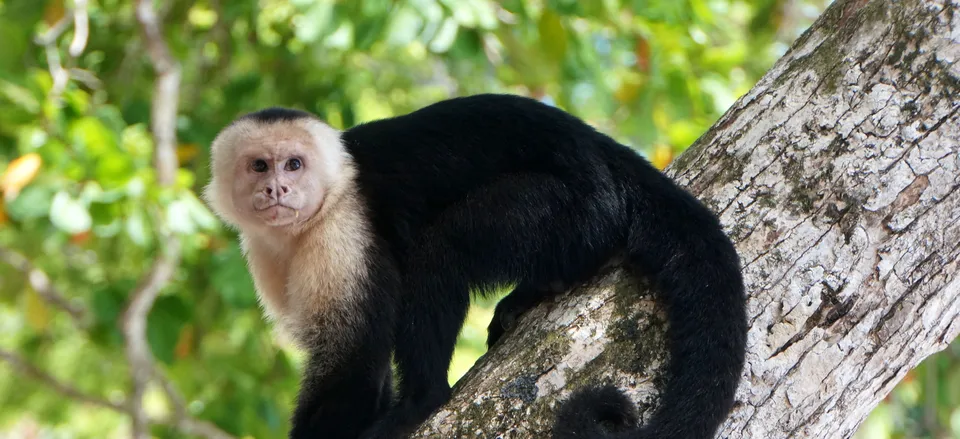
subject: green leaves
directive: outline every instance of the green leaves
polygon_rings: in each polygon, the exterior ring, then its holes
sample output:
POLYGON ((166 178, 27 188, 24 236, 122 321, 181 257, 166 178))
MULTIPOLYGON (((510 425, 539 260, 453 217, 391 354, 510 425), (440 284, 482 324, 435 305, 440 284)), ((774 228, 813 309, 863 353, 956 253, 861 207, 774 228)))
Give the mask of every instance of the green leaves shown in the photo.
POLYGON ((175 350, 183 327, 193 319, 191 307, 187 302, 175 296, 159 296, 148 318, 147 338, 154 356, 159 360, 168 364, 173 363, 175 359, 175 350))
POLYGON ((251 308, 256 306, 256 295, 253 281, 246 267, 246 262, 237 243, 232 242, 214 255, 213 262, 212 282, 217 292, 225 303, 235 308, 251 308))
POLYGON ((565 57, 567 48, 567 33, 561 21, 560 15, 550 10, 545 10, 538 23, 538 29, 540 36, 540 43, 551 61, 559 63, 565 57))

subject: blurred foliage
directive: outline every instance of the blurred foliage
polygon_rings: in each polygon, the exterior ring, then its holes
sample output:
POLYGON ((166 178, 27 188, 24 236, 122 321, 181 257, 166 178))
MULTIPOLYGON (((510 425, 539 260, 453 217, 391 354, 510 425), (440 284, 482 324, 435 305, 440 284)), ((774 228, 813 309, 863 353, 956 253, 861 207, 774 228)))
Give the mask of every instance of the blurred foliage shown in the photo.
MULTIPOLYGON (((301 355, 274 334, 262 317, 235 235, 218 221, 195 195, 208 178, 208 145, 217 131, 235 116, 269 105, 295 106, 316 113, 338 128, 407 112, 447 97, 484 92, 506 92, 533 96, 563 108, 648 155, 661 168, 699 136, 741 95, 746 92, 825 7, 826 0, 500 0, 258 0, 159 1, 166 39, 183 70, 178 127, 180 173, 175 188, 159 191, 151 165, 153 144, 148 127, 154 78, 129 0, 89 1, 90 34, 83 51, 71 56, 72 27, 45 46, 37 37, 72 19, 72 0, 0 0, 0 247, 17 250, 51 276, 55 286, 87 314, 82 328, 33 290, 24 273, 0 263, 0 348, 15 352, 80 390, 112 400, 122 399, 131 385, 117 322, 130 293, 158 253, 156 224, 163 218, 183 244, 182 263, 149 315, 148 340, 160 367, 187 398, 190 413, 240 437, 284 438, 298 383, 301 355), (58 82, 59 64, 70 80, 58 82)), ((128 428, 123 414, 74 402, 0 364, 0 429, 28 430, 38 425, 66 437, 101 438, 128 428)), ((926 362, 871 419, 870 428, 889 432, 868 437, 914 437, 932 425, 960 433, 957 351, 926 362)), ((493 301, 473 306, 449 375, 454 383, 482 352, 493 301)), ((149 391, 146 406, 157 416, 169 410, 156 388, 149 391)), ((166 428, 153 427, 156 438, 183 437, 166 428)))

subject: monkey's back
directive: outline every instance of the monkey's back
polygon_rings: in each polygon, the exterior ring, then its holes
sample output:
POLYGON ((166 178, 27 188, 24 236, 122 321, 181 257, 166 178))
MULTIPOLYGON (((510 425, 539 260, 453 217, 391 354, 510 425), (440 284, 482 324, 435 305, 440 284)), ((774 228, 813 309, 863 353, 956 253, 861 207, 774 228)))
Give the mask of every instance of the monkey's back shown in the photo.
POLYGON ((342 137, 359 170, 358 184, 368 203, 374 228, 396 247, 402 247, 452 204, 469 197, 471 193, 501 179, 519 175, 547 175, 558 178, 586 195, 601 192, 610 194, 617 183, 611 172, 611 161, 634 158, 642 160, 638 155, 566 112, 529 98, 509 95, 483 94, 442 101, 405 115, 361 124, 346 131, 342 137))

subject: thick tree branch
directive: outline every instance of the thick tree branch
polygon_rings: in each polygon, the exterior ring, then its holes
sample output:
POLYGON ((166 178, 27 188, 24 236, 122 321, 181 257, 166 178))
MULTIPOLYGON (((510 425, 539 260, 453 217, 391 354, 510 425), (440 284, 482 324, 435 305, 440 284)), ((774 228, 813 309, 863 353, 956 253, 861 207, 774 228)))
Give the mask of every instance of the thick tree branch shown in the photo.
POLYGON ((47 274, 33 265, 28 259, 19 253, 4 247, 0 246, 0 259, 22 273, 27 279, 31 287, 36 293, 48 303, 68 313, 78 327, 85 327, 85 308, 73 303, 60 291, 55 287, 47 274))
MULTIPOLYGON (((740 251, 749 298, 750 328, 747 361, 734 409, 717 438, 851 437, 868 414, 910 369, 954 340, 960 332, 960 114, 960 5, 954 0, 892 2, 884 0, 838 0, 764 77, 667 171, 715 211, 740 251)), ((659 375, 666 358, 664 325, 659 303, 646 287, 616 271, 588 287, 535 308, 457 384, 452 400, 423 425, 416 437, 499 437, 503 439, 549 437, 558 401, 583 384, 608 381, 625 390, 647 416, 657 404, 659 375)))

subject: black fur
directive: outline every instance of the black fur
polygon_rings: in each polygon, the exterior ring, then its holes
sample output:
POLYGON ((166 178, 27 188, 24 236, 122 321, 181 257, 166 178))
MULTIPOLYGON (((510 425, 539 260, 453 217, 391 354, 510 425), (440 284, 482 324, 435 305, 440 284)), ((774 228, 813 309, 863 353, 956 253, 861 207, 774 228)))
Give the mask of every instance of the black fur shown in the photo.
POLYGON ((249 119, 261 123, 265 124, 309 118, 315 117, 307 112, 301 110, 278 107, 270 107, 254 112, 245 115, 237 120, 249 119))
POLYGON ((600 438, 629 432, 636 427, 638 419, 637 411, 633 402, 617 388, 611 385, 606 385, 597 387, 586 387, 572 396, 562 404, 556 416, 557 420, 553 434, 554 439, 600 438))
MULTIPOLYGON (((497 306, 488 341, 492 346, 523 312, 555 293, 557 284, 570 287, 590 280, 611 259, 621 255, 629 272, 652 278, 668 311, 671 364, 658 409, 648 424, 639 427, 628 399, 611 387, 579 390, 559 410, 555 438, 711 438, 731 408, 744 360, 746 330, 745 297, 737 253, 713 214, 636 153, 565 112, 528 98, 504 95, 480 95, 443 101, 404 116, 362 124, 344 132, 343 140, 359 169, 358 182, 379 247, 387 254, 389 270, 372 270, 371 295, 378 298, 376 288, 389 285, 392 269, 401 283, 396 305, 389 294, 373 308, 395 307, 396 326, 392 336, 381 336, 385 324, 371 320, 369 345, 358 349, 348 370, 384 370, 383 353, 393 349, 399 372, 399 400, 361 437, 365 439, 404 438, 448 398, 447 369, 468 307, 470 286, 517 283, 518 287, 497 306)), ((305 387, 301 413, 335 409, 342 436, 297 428, 295 438, 354 438, 353 431, 371 423, 370 398, 383 397, 374 384, 357 387, 305 387)))

